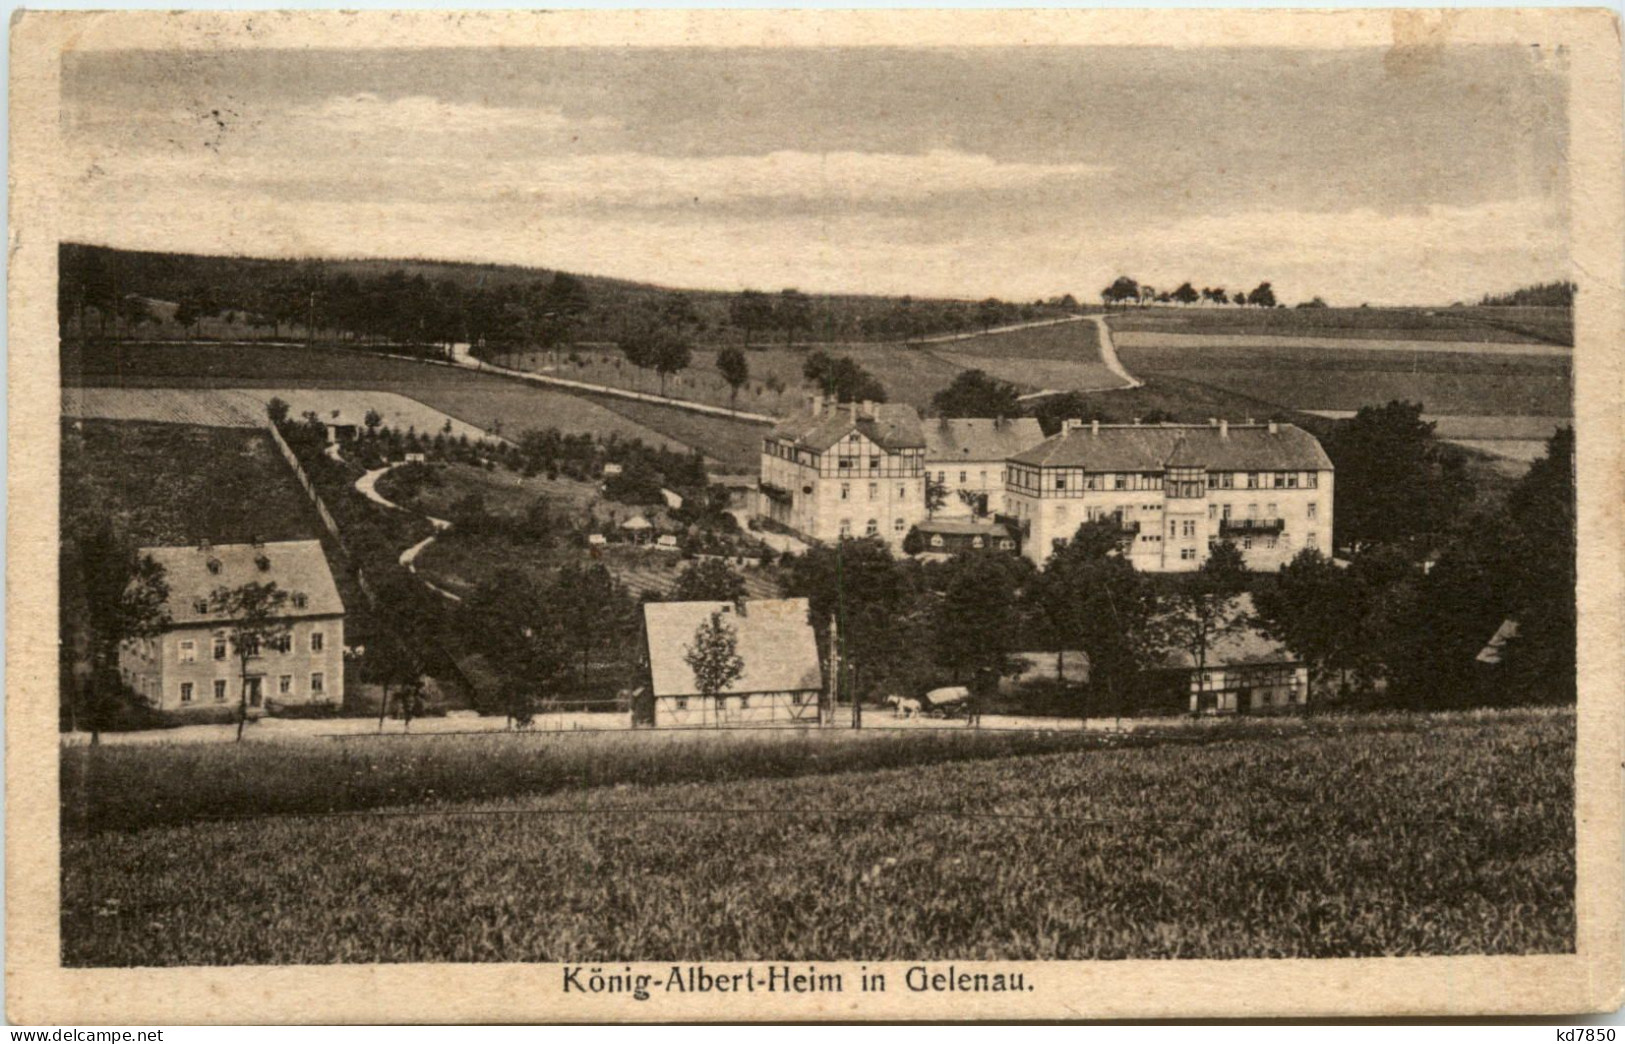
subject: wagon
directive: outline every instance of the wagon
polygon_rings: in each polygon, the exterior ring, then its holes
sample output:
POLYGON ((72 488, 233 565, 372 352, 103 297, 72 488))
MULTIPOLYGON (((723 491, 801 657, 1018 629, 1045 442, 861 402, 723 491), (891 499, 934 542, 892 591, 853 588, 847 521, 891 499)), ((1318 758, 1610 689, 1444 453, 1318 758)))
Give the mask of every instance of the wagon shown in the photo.
POLYGON ((931 690, 921 697, 922 710, 932 717, 947 718, 959 717, 967 713, 970 707, 970 690, 963 686, 952 686, 931 690))

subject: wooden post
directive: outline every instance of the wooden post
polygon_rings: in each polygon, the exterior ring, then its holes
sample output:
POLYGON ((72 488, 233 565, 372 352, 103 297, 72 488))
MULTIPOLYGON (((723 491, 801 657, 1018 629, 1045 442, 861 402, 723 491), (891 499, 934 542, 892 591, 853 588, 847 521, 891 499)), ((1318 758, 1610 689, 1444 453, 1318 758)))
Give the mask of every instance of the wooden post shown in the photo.
POLYGON ((839 688, 839 679, 840 662, 838 648, 838 624, 836 615, 831 613, 829 625, 829 641, 828 672, 826 688, 826 702, 821 724, 828 725, 834 724, 839 688))

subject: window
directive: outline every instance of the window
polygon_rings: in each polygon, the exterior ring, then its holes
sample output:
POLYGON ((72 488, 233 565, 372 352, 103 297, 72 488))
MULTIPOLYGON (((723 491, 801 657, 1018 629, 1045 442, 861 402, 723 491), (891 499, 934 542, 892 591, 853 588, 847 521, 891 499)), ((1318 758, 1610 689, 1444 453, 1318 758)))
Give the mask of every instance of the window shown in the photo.
POLYGON ((1287 488, 1297 488, 1299 483, 1299 474, 1295 472, 1289 472, 1286 476, 1286 480, 1287 488))
POLYGON ((1242 546, 1243 550, 1251 550, 1253 545, 1252 537, 1244 537, 1242 541, 1242 546))
POLYGON ((867 521, 866 526, 865 535, 871 537, 878 535, 879 530, 878 521, 872 518, 867 521))
POLYGON ((227 689, 227 681, 220 679, 213 682, 213 694, 216 702, 222 702, 226 699, 227 689))
POLYGON ((739 698, 740 703, 739 705, 741 710, 748 709, 750 704, 750 697, 747 695, 741 695, 739 698))
POLYGON ((183 704, 193 702, 194 684, 190 682, 184 682, 180 684, 180 700, 183 704))
POLYGON ((292 693, 292 675, 280 675, 278 682, 278 691, 279 695, 288 695, 292 693))
POLYGON ((869 458, 869 466, 871 470, 879 469, 882 459, 880 456, 873 456, 869 458))
POLYGON ((979 485, 986 486, 988 482, 988 472, 984 469, 979 472, 979 485))
POLYGON ((1252 503, 1248 505, 1248 517, 1255 520, 1258 516, 1258 503, 1252 503))
POLYGON ((313 631, 310 635, 310 651, 313 653, 318 653, 323 651, 325 646, 325 637, 323 632, 317 631, 313 631))
POLYGON ((1196 548, 1185 547, 1180 550, 1180 556, 1181 560, 1190 561, 1196 558, 1196 548))
POLYGON ((249 658, 258 657, 260 653, 260 645, 258 636, 252 635, 240 635, 238 641, 241 654, 249 658))
POLYGON ((840 483, 840 499, 844 501, 849 499, 850 495, 850 483, 840 483))
POLYGON ((677 710, 686 710, 688 707, 688 698, 685 696, 679 696, 675 698, 675 706, 677 710))
POLYGON ((1208 519, 1211 521, 1217 519, 1218 505, 1214 504, 1208 504, 1208 519))
POLYGON ((1259 473, 1248 473, 1247 478, 1247 489, 1256 489, 1259 485, 1259 473))
POLYGON ((273 638, 271 645, 277 651, 285 654, 291 651, 292 645, 292 638, 291 633, 285 633, 273 638))
POLYGON ((999 540, 999 547, 1003 550, 1009 550, 1013 549, 1013 543, 1009 538, 999 540))
POLYGON ((1114 484, 1114 489, 1119 490, 1127 489, 1127 480, 1128 476, 1121 474, 1117 474, 1113 476, 1114 484))
POLYGON ((310 691, 312 695, 321 695, 325 693, 325 675, 321 672, 315 672, 311 674, 310 685, 310 691))
POLYGON ((297 609, 303 609, 307 607, 308 599, 304 593, 296 593, 292 595, 292 604, 297 609))
POLYGON ((1064 491, 1066 488, 1066 477, 1063 475, 1057 475, 1055 478, 1055 489, 1059 491, 1064 491))
POLYGON ((179 642, 178 649, 178 658, 180 663, 194 663, 196 660, 196 642, 193 640, 184 640, 179 642))
POLYGON ((936 478, 937 483, 941 484, 945 482, 946 473, 943 471, 937 471, 936 478))
POLYGON ((940 534, 936 534, 931 537, 930 543, 932 547, 939 548, 943 546, 944 542, 943 538, 940 534))
POLYGON ((1174 537, 1178 535, 1177 528, 1178 528, 1178 524, 1177 520, 1173 520, 1171 519, 1169 523, 1169 536, 1174 537))
POLYGON ((1184 520, 1182 523, 1182 537, 1192 538, 1196 535, 1195 530, 1195 520, 1184 520))
POLYGON ((224 661, 227 657, 227 643, 225 637, 217 637, 213 639, 213 659, 217 661, 224 661))
POLYGON ((209 611, 209 604, 207 600, 201 598, 195 600, 193 604, 194 611, 199 614, 207 614, 209 611))
POLYGON ((907 499, 907 487, 903 485, 897 485, 897 500, 902 501, 907 499))
POLYGON ((1232 516, 1232 505, 1228 503, 1221 505, 1221 520, 1229 520, 1232 516))
POLYGON ((1307 506, 1307 518, 1311 520, 1317 519, 1318 515, 1318 504, 1315 502, 1309 502, 1307 506))
POLYGON ((1318 536, 1316 532, 1312 530, 1307 533, 1306 540, 1306 545, 1310 547, 1315 547, 1318 543, 1318 536))
POLYGON ((958 482, 962 485, 966 484, 968 480, 968 473, 963 470, 959 472, 959 477, 958 482))
POLYGON ((878 483, 874 482, 870 482, 868 485, 868 499, 872 501, 878 499, 878 483))
POLYGON ((984 541, 982 536, 978 535, 973 537, 972 544, 973 548, 980 548, 984 547, 984 541))
POLYGON ((851 519, 844 518, 839 521, 839 535, 842 539, 851 537, 851 519))
POLYGON ((1305 486, 1308 488, 1318 488, 1318 472, 1309 472, 1305 474, 1305 486))
POLYGON ((1266 518, 1273 519, 1279 517, 1278 512, 1278 505, 1275 503, 1268 503, 1266 518))
POLYGON ((900 534, 905 533, 906 524, 904 519, 900 517, 894 520, 893 528, 895 533, 900 534))

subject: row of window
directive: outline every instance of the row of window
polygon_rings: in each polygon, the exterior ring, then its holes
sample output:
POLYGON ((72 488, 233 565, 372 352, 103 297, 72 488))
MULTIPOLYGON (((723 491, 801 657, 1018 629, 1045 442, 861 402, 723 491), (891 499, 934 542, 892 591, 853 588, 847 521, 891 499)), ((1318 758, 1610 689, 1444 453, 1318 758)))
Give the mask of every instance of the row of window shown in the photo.
MULTIPOLYGON (((1166 472, 1093 473, 1080 468, 1049 469, 1048 475, 1036 468, 1013 466, 1007 471, 1007 483, 1018 488, 1035 491, 1050 490, 1061 492, 1166 490, 1171 497, 1197 498, 1203 496, 1203 472, 1199 469, 1171 469, 1166 472)), ((1245 488, 1250 489, 1277 488, 1283 489, 1318 488, 1318 472, 1205 472, 1206 490, 1245 488)))
MULTIPOLYGON (((852 537, 853 533, 852 520, 848 518, 841 518, 839 522, 839 536, 844 539, 852 537)), ((878 521, 872 518, 867 521, 865 528, 865 536, 873 537, 879 535, 880 529, 878 521)), ((901 535, 905 533, 907 528, 906 521, 900 517, 894 520, 893 527, 895 533, 901 535)))
MULTIPOLYGON (((309 690, 311 697, 326 695, 325 672, 314 672, 310 674, 309 690)), ((284 674, 277 679, 277 694, 281 696, 295 696, 294 675, 284 674)), ((228 695, 228 679, 217 679, 212 682, 212 691, 214 702, 224 702, 228 695)), ((195 683, 188 681, 179 683, 179 699, 182 704, 194 702, 196 691, 195 683)), ((251 688, 251 695, 258 695, 258 688, 251 688)), ((248 679, 246 684, 257 683, 259 679, 248 679)))
MULTIPOLYGON (((792 706, 803 706, 812 701, 812 695, 805 691, 795 691, 790 694, 792 706)), ((685 696, 674 697, 675 709, 680 710, 686 710, 689 706, 689 697, 685 696)), ((739 702, 737 707, 741 710, 749 709, 751 697, 747 694, 735 697, 739 702)))
MULTIPOLYGON (((178 663, 194 663, 197 659, 197 644, 195 640, 188 639, 177 642, 178 663)), ((218 662, 228 659, 228 638, 221 636, 212 639, 212 658, 218 662)), ((285 654, 291 652, 293 640, 291 634, 283 634, 273 639, 270 644, 272 651, 285 654)), ((314 654, 323 652, 325 648, 325 633, 320 631, 311 631, 309 637, 309 651, 314 654)), ((253 657, 261 655, 258 639, 253 636, 243 636, 242 645, 247 651, 248 656, 253 657)))
MULTIPOLYGON (((851 484, 843 481, 839 488, 839 495, 841 500, 851 500, 851 484)), ((868 487, 868 499, 872 501, 879 498, 879 482, 869 482, 868 487)), ((906 485, 897 485, 896 490, 896 500, 903 501, 909 499, 906 485)))
MULTIPOLYGON (((982 469, 977 472, 979 487, 986 488, 989 484, 989 473, 987 469, 982 469)), ((961 469, 958 473, 958 485, 964 486, 969 484, 969 471, 961 469)), ((936 472, 936 481, 940 484, 946 484, 949 472, 940 470, 936 472)), ((1001 484, 1005 482, 1005 473, 1001 470, 998 481, 1001 484)))

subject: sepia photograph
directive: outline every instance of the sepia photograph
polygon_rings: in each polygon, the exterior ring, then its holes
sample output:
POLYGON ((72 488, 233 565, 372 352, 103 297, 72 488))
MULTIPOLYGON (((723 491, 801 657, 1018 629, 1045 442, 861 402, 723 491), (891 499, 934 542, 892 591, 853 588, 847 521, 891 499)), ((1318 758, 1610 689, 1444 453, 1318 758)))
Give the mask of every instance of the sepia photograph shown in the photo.
MULTIPOLYGON (((854 16, 827 13, 741 37, 646 24, 633 47, 581 12, 553 39, 545 19, 482 34, 354 14, 329 38, 271 15, 77 15, 38 34, 40 124, 51 139, 31 251, 38 334, 13 356, 13 455, 50 512, 26 550, 35 633, 28 728, 54 773, 30 780, 52 842, 34 867, 54 901, 26 936, 63 972, 545 965, 530 1017, 653 1018, 810 997, 801 1017, 863 1018, 866 999, 945 1017, 1056 1017, 1069 968, 1246 970, 1238 992, 1339 959, 1600 959, 1604 977, 1554 963, 1549 996, 1618 1004, 1618 676, 1581 670, 1581 443, 1602 438, 1618 492, 1618 358, 1591 385, 1599 428, 1575 399, 1587 351, 1618 354, 1618 243, 1604 238, 1602 271, 1582 265, 1578 180, 1618 196, 1618 155, 1580 168, 1576 44, 1600 22, 1407 22, 1327 36, 1237 33, 1220 46, 1085 32, 858 36, 854 16), (1579 863, 1593 829, 1616 894, 1587 903, 1579 863), (1587 737, 1600 763, 1600 818, 1581 815, 1587 737)), ((1597 580, 1618 594, 1617 547, 1597 580)), ((1540 1011, 1535 986, 1505 1003, 1540 1011)))

